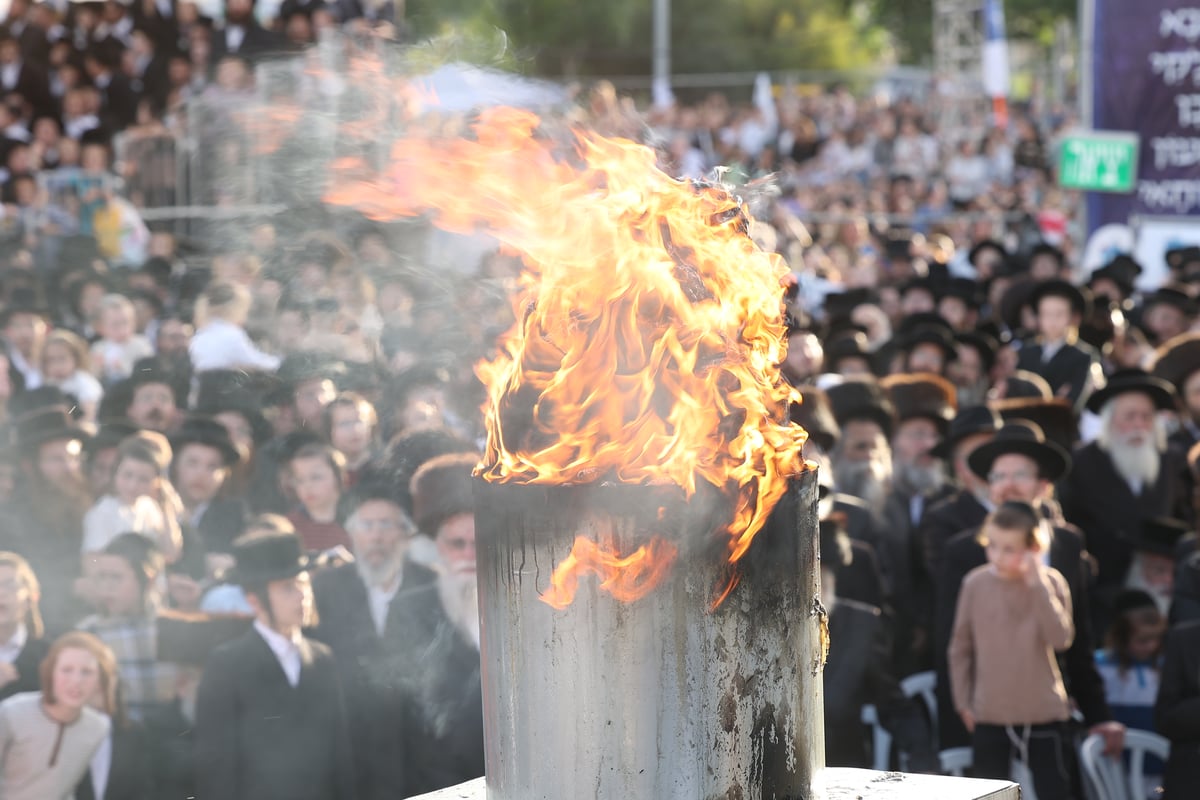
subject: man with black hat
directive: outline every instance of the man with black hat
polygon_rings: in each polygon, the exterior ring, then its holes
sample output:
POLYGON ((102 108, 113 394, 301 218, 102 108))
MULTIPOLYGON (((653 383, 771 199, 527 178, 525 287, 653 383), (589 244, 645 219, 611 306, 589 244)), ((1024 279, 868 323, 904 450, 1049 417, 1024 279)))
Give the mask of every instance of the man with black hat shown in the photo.
POLYGON ((924 559, 915 533, 927 506, 945 497, 950 492, 942 462, 934 453, 956 411, 955 388, 942 377, 928 373, 891 375, 880 382, 896 411, 896 422, 890 441, 892 456, 892 484, 883 508, 882 543, 892 579, 893 606, 896 612, 897 674, 904 676, 929 668, 929 630, 924 622, 932 605, 932 583, 924 568, 924 559))
POLYGON ((1038 374, 1046 379, 1055 395, 1069 398, 1074 405, 1080 405, 1092 388, 1097 376, 1099 356, 1093 348, 1078 340, 1078 331, 1082 320, 1088 317, 1088 299, 1079 288, 1067 281, 1054 279, 1037 284, 1028 298, 1028 304, 1037 317, 1038 341, 1020 348, 1017 367, 1038 374))
POLYGON ((12 366, 23 376, 25 389, 39 388, 43 380, 40 372, 41 354, 49 328, 50 310, 38 299, 34 289, 21 287, 13 290, 6 306, 0 313, 0 331, 7 346, 7 353, 12 366))
POLYGON ((1174 595, 1177 558, 1181 541, 1191 533, 1191 526, 1169 516, 1144 520, 1132 544, 1134 553, 1125 582, 1125 590, 1139 590, 1149 594, 1164 617, 1169 613, 1174 595))
POLYGON ((127 398, 125 407, 117 412, 141 428, 167 434, 173 430, 179 419, 177 376, 170 373, 153 358, 137 361, 130 377, 112 388, 111 393, 114 397, 127 398))
MULTIPOLYGON (((986 480, 976 475, 968 466, 967 459, 976 448, 992 439, 1001 426, 1001 419, 993 410, 985 406, 972 406, 961 410, 951 422, 947 433, 933 453, 949 462, 957 491, 930 504, 923 515, 915 535, 922 550, 927 573, 935 580, 941 574, 943 551, 946 544, 953 536, 966 529, 978 527, 992 508, 986 480)), ((935 657, 944 660, 944 653, 935 653, 935 657)))
POLYGON ((214 651, 206 664, 197 695, 196 745, 199 797, 226 800, 340 800, 357 796, 345 711, 334 658, 328 647, 303 636, 300 630, 313 622, 314 607, 307 561, 295 533, 252 532, 234 542, 235 576, 256 615, 252 630, 214 651))
POLYGON ((1106 264, 1092 272, 1088 280, 1087 286, 1097 298, 1106 297, 1122 305, 1134 294, 1136 278, 1143 272, 1143 268, 1137 261, 1127 254, 1119 254, 1106 264))
POLYGON ((475 552, 475 529, 471 474, 479 455, 469 453, 440 456, 422 465, 411 481, 416 527, 434 539, 438 551, 440 572, 436 581, 404 590, 396 599, 393 610, 398 622, 393 644, 397 655, 396 679, 407 699, 419 714, 418 725, 411 727, 405 751, 411 763, 410 792, 433 791, 483 775, 483 717, 479 647, 480 643, 475 552))
POLYGON ((891 489, 892 471, 892 456, 889 442, 895 421, 895 410, 883 389, 873 377, 848 379, 825 390, 835 417, 841 428, 841 435, 830 454, 835 487, 837 491, 857 497, 865 503, 876 521, 882 521, 886 499, 891 489))
POLYGON ((200 538, 207 552, 228 553, 234 540, 242 534, 249 511, 242 499, 220 496, 222 488, 243 456, 231 438, 226 427, 210 417, 189 414, 171 439, 173 483, 183 502, 188 525, 200 538))
POLYGON ((1144 519, 1174 515, 1187 501, 1181 477, 1184 466, 1177 453, 1167 450, 1165 429, 1157 413, 1175 409, 1175 390, 1169 383, 1137 369, 1114 372, 1107 384, 1089 398, 1087 408, 1102 419, 1098 438, 1074 452, 1074 469, 1060 487, 1064 517, 1085 532, 1089 550, 1098 562, 1096 608, 1098 625, 1106 623, 1109 606, 1122 587, 1132 553, 1131 542, 1136 539, 1144 519))
POLYGON ((31 563, 43 586, 43 613, 48 633, 55 635, 71 628, 83 615, 83 607, 75 593, 74 584, 81 568, 82 520, 92 501, 82 472, 81 453, 87 435, 76 426, 65 408, 56 406, 36 410, 14 421, 16 432, 15 444, 20 456, 21 478, 12 500, 0 516, 0 549, 10 550, 23 556, 31 563))
POLYGON ((1172 447, 1185 455, 1200 439, 1200 333, 1189 333, 1174 338, 1166 342, 1155 351, 1151 372, 1157 377, 1169 382, 1175 387, 1179 404, 1179 429, 1170 436, 1169 442, 1172 447))
POLYGON ((1188 288, 1174 285, 1163 285, 1154 292, 1144 297, 1140 310, 1140 328, 1146 332, 1152 344, 1157 345, 1187 332, 1200 310, 1188 288))
POLYGON ((409 794, 403 749, 407 736, 403 726, 411 714, 387 688, 408 677, 391 674, 395 664, 388 654, 389 647, 408 648, 413 643, 403 641, 401 611, 397 598, 400 591, 434 583, 435 573, 410 561, 406 556, 408 545, 418 529, 396 500, 394 486, 379 473, 367 473, 355 488, 345 527, 351 539, 355 561, 321 572, 314 580, 314 592, 320 623, 313 636, 329 646, 337 659, 345 693, 361 800, 401 797, 409 794))
MULTIPOLYGON (((1095 667, 1088 587, 1091 571, 1080 530, 1051 519, 1052 509, 1043 502, 1052 495, 1052 486, 1071 469, 1071 459, 1064 449, 1047 440, 1037 425, 1019 419, 1004 425, 992 440, 976 448, 967 459, 973 473, 988 482, 990 501, 994 507, 1011 500, 1030 504, 1046 518, 1042 524, 1049 565, 1061 572, 1070 588, 1075 637, 1064 657, 1064 676, 1068 691, 1093 731, 1106 737, 1106 753, 1120 753, 1124 738, 1124 726, 1114 722, 1105 698, 1103 683, 1095 667)), ((935 611, 935 649, 943 653, 949 643, 962 580, 972 569, 986 563, 986 552, 978 539, 978 527, 957 534, 946 546, 935 611)), ((939 693, 946 703, 939 702, 941 747, 966 745, 966 732, 949 702, 947 674, 939 674, 939 693)))

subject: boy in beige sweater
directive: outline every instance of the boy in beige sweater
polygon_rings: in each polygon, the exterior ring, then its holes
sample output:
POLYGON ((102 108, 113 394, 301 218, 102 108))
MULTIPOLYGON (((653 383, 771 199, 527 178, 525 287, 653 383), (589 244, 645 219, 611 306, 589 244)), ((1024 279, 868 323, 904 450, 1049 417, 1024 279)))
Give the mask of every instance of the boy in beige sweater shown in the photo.
POLYGON ((988 563, 970 572, 962 584, 948 656, 952 692, 955 708, 973 738, 974 772, 977 777, 1008 778, 1013 752, 1028 766, 1038 797, 1071 799, 1072 747, 1066 724, 1071 710, 1055 653, 1068 649, 1074 637, 1070 593, 1062 574, 1042 562, 1041 522, 1032 507, 1022 502, 1005 502, 985 520, 980 533, 987 551, 988 563))

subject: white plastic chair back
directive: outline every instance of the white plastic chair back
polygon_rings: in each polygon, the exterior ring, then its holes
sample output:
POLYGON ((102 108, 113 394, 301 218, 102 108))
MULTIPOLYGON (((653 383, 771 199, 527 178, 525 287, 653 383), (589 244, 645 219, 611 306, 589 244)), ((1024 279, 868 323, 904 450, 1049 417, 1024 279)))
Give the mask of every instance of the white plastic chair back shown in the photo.
POLYGON ((973 751, 971 747, 957 747, 939 751, 939 759, 940 771, 944 774, 960 777, 964 777, 966 772, 973 764, 973 751))
POLYGON ((1129 767, 1127 771, 1121 760, 1107 757, 1103 754, 1104 740, 1099 734, 1087 737, 1080 749, 1080 759, 1084 774, 1095 800, 1144 800, 1146 793, 1145 759, 1147 754, 1153 754, 1165 761, 1169 753, 1169 742, 1164 737, 1145 731, 1130 729, 1126 731, 1125 749, 1129 754, 1129 767))
POLYGON ((871 726, 873 735, 873 759, 872 768, 879 771, 887 771, 889 767, 892 736, 880 723, 876 707, 871 704, 863 705, 860 719, 863 724, 871 726))

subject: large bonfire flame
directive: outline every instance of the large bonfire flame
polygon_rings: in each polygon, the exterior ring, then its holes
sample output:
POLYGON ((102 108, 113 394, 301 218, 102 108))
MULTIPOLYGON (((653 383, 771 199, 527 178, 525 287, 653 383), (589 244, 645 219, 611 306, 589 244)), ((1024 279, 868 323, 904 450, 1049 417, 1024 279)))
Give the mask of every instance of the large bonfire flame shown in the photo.
MULTIPOLYGON (((378 219, 429 212, 439 227, 464 232, 483 228, 522 256, 526 269, 515 305, 517 323, 501 343, 501 355, 477 369, 488 388, 487 449, 477 474, 497 483, 572 485, 606 482, 679 486, 689 498, 702 480, 732 498, 733 515, 726 525, 729 564, 737 564, 787 488, 788 478, 803 470, 804 430, 787 422, 786 406, 794 394, 777 369, 785 352, 780 283, 787 272, 781 260, 760 250, 747 235, 748 219, 738 202, 720 187, 676 181, 656 168, 652 149, 576 130, 555 142, 543 133, 536 115, 511 109, 495 109, 479 116, 470 139, 403 138, 395 143, 386 180, 364 180, 361 163, 340 162, 329 201, 355 206, 378 219)), ((604 590, 627 602, 643 596, 666 576, 679 548, 659 536, 632 553, 620 554, 611 543, 581 538, 555 570, 544 601, 560 609, 572 602, 580 575, 596 573, 604 590)), ((736 583, 736 569, 716 601, 720 602, 736 583)))

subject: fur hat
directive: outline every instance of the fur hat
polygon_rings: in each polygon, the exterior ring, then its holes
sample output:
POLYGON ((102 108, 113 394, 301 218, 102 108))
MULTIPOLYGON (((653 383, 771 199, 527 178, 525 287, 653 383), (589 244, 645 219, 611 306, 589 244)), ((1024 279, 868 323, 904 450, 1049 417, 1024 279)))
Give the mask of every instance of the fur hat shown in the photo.
POLYGON ((901 373, 881 379, 880 384, 887 393, 895 409, 898 423, 915 418, 925 418, 934 420, 943 436, 957 410, 956 389, 947 379, 932 373, 901 373))
POLYGON ((461 513, 474 513, 472 472, 479 459, 475 453, 439 456, 425 463, 412 478, 411 487, 414 509, 413 517, 419 529, 431 537, 436 537, 439 528, 447 519, 461 513))

